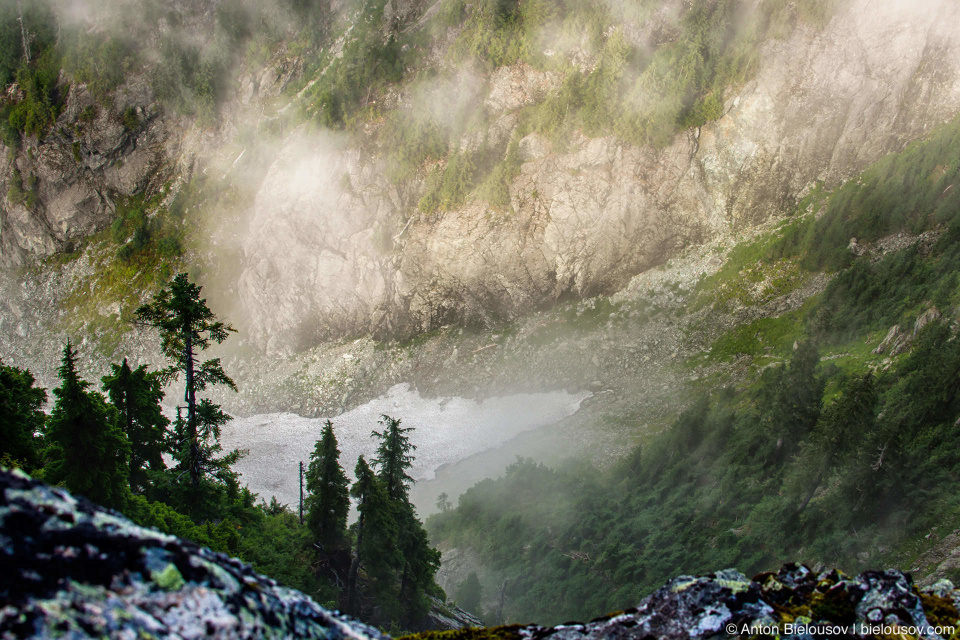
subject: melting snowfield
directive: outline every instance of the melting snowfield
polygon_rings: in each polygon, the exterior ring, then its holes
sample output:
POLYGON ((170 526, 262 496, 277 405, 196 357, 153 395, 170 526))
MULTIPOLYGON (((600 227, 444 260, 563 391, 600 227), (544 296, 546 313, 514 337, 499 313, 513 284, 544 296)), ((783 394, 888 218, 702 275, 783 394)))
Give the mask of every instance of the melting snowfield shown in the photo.
MULTIPOLYGON (((409 434, 416 447, 414 464, 410 474, 416 480, 433 480, 436 470, 442 465, 455 463, 478 453, 500 446, 524 432, 555 423, 575 413, 590 392, 571 394, 564 391, 492 397, 479 402, 457 397, 427 399, 404 383, 393 387, 383 396, 332 419, 341 452, 341 463, 351 478, 358 456, 362 454, 369 460, 375 452, 376 442, 370 431, 383 429, 377 422, 383 413, 402 420, 402 426, 416 428, 409 434)), ((245 448, 250 454, 234 466, 250 489, 269 502, 271 496, 296 509, 299 499, 298 462, 308 463, 326 418, 306 418, 293 414, 282 413, 236 418, 224 427, 221 440, 224 449, 245 448)))

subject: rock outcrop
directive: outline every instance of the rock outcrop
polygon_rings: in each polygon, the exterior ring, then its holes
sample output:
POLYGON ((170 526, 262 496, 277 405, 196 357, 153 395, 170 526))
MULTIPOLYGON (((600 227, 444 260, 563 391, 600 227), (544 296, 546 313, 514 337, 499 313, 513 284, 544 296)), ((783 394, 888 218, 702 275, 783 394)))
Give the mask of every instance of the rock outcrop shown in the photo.
POLYGON ((455 605, 445 603, 438 598, 430 596, 431 606, 427 616, 430 628, 453 630, 483 626, 483 622, 473 614, 455 605))
POLYGON ((535 626, 511 626, 459 632, 456 636, 439 633, 425 633, 417 636, 422 640, 454 637, 465 640, 476 638, 583 640, 646 638, 682 640, 723 636, 808 638, 838 635, 859 638, 905 635, 926 638, 951 637, 960 623, 957 612, 960 592, 946 579, 923 591, 917 590, 909 576, 897 571, 868 571, 854 578, 835 571, 815 573, 803 565, 786 565, 777 573, 760 574, 752 580, 732 569, 701 577, 678 577, 648 597, 637 607, 583 624, 569 623, 550 628, 535 626))
POLYGON ((0 201, 0 267, 9 268, 58 251, 70 250, 76 242, 108 225, 113 218, 117 198, 157 190, 175 174, 172 160, 179 156, 181 131, 160 108, 147 81, 142 78, 133 78, 116 92, 109 107, 104 106, 82 84, 70 87, 64 108, 51 132, 41 140, 29 139, 18 152, 9 154, 0 164, 0 173, 7 176, 6 198, 0 201), (27 201, 10 196, 18 190, 35 190, 35 198, 27 201), (19 173, 21 185, 11 184, 19 173))
MULTIPOLYGON (((16 472, 0 470, 0 638, 86 637, 221 638, 312 638, 378 640, 386 638, 375 629, 323 609, 308 597, 257 574, 241 562, 177 538, 133 525, 121 516, 16 472)), ((868 571, 854 578, 835 571, 815 572, 801 565, 785 565, 779 572, 760 574, 751 580, 733 569, 705 576, 676 578, 633 608, 582 624, 572 623, 552 627, 514 626, 421 633, 418 638, 485 638, 581 640, 655 637, 674 639, 768 635, 807 637, 842 633, 850 637, 907 635, 926 638, 951 637, 959 624, 960 591, 944 579, 921 591, 900 571, 868 571)))
POLYGON ((914 339, 921 330, 929 324, 938 320, 942 317, 942 313, 934 306, 930 306, 916 319, 912 333, 902 329, 899 324, 892 326, 883 340, 872 352, 876 354, 889 353, 889 357, 894 357, 909 350, 913 345, 914 339))
POLYGON ((0 471, 0 638, 94 637, 129 638, 306 638, 378 640, 384 637, 377 630, 323 609, 307 596, 255 573, 248 565, 185 540, 136 526, 116 513, 15 472, 0 471))

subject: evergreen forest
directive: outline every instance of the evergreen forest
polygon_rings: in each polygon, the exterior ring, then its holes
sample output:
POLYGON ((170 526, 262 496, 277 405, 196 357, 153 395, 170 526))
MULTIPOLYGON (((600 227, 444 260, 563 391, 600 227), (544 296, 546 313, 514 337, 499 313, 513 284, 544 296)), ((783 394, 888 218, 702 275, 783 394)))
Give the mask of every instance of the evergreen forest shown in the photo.
POLYGON ((205 360, 200 356, 211 344, 225 341, 234 328, 217 319, 186 274, 179 274, 136 311, 142 330, 157 330, 169 367, 150 371, 144 364, 133 369, 126 358, 102 378, 102 392, 80 376, 77 350, 69 340, 64 344, 51 413, 44 413, 47 396, 29 371, 0 362, 0 462, 122 513, 136 523, 185 538, 252 563, 257 570, 306 593, 321 603, 393 632, 422 629, 433 598, 442 603, 446 596, 433 580, 441 556, 431 545, 408 495, 412 480, 407 473, 416 450, 400 420, 384 415, 371 436, 380 443, 370 463, 360 457, 352 486, 342 467, 333 423, 327 420, 305 472, 306 495, 301 515, 272 498, 268 505, 243 485, 231 466, 246 453, 242 450, 223 451, 219 441, 221 428, 231 418, 202 393, 214 384, 236 388, 217 357, 205 360), (164 414, 161 404, 167 383, 184 389, 173 422, 164 414), (347 527, 351 495, 356 500, 359 518, 347 527))

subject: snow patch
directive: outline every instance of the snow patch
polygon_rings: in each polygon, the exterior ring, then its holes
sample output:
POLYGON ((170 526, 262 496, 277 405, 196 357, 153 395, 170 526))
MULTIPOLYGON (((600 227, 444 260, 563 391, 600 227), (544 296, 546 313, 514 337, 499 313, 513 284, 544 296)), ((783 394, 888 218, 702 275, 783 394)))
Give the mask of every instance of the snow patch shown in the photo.
MULTIPOLYGON (((438 468, 502 445, 522 433, 558 422, 576 412, 589 392, 570 393, 559 391, 493 397, 478 401, 457 397, 424 398, 406 383, 395 385, 383 396, 332 419, 341 452, 341 464, 352 479, 357 457, 362 454, 369 460, 375 454, 376 442, 370 431, 383 429, 377 422, 383 413, 402 420, 402 426, 416 428, 409 436, 417 448, 410 475, 416 480, 432 480, 438 468)), ((307 465, 326 418, 305 418, 288 412, 235 418, 223 428, 221 440, 224 450, 239 448, 249 449, 249 455, 234 466, 250 489, 268 501, 272 496, 296 509, 299 499, 298 464, 301 460, 307 465)))

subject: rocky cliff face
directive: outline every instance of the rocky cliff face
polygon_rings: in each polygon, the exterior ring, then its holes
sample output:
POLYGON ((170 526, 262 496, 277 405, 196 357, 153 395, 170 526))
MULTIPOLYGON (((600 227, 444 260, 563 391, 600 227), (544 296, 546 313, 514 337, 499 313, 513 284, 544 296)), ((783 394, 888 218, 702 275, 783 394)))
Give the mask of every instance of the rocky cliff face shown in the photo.
MULTIPOLYGON (((246 239, 239 294, 257 340, 264 345, 287 348, 305 331, 324 335, 374 331, 407 333, 432 328, 452 318, 509 317, 567 294, 582 295, 615 290, 637 273, 659 263, 679 249, 787 211, 817 180, 833 186, 960 111, 960 34, 956 28, 960 7, 951 2, 851 2, 821 31, 801 27, 787 40, 770 42, 762 50, 758 75, 728 99, 721 120, 680 135, 665 149, 636 148, 613 138, 576 137, 561 151, 534 133, 521 140, 522 169, 510 186, 509 215, 477 202, 429 218, 409 213, 422 191, 414 185, 405 191, 387 180, 383 165, 349 149, 311 140, 302 130, 291 133, 287 151, 274 162, 257 197, 246 239)), ((510 68, 493 73, 480 95, 492 135, 510 137, 512 111, 551 88, 552 78, 528 69, 510 68)))
POLYGON ((50 134, 40 141, 28 138, 20 149, 6 156, 0 167, 0 172, 7 177, 0 215, 0 266, 9 269, 58 251, 71 250, 76 242, 108 225, 112 221, 117 198, 145 192, 155 192, 175 175, 175 162, 181 155, 183 129, 160 109, 147 82, 141 78, 128 81, 115 95, 108 109, 82 85, 71 86, 64 108, 50 134), (10 196, 18 189, 35 191, 35 198, 27 201, 10 196), (15 184, 17 171, 21 184, 15 184))
MULTIPOLYGON (((7 198, 3 205, 0 260, 8 268, 68 246, 71 241, 109 223, 115 198, 210 170, 226 185, 254 193, 253 202, 233 210, 219 233, 230 238, 193 256, 234 294, 244 317, 240 324, 257 346, 282 353, 328 338, 359 334, 408 335, 456 320, 483 323, 515 316, 565 297, 614 292, 640 271, 664 261, 684 246, 719 237, 787 211, 819 180, 833 186, 960 112, 960 8, 952 1, 850 0, 822 30, 800 24, 787 39, 766 42, 759 54, 759 67, 751 82, 728 91, 722 119, 680 134, 664 149, 635 147, 613 137, 589 138, 578 133, 561 148, 533 133, 518 142, 519 173, 509 182, 509 207, 492 207, 477 199, 449 211, 425 215, 416 206, 426 189, 422 177, 398 183, 390 179, 382 153, 369 153, 381 123, 373 122, 352 139, 297 126, 268 149, 250 150, 237 135, 284 99, 283 88, 303 73, 303 60, 283 55, 264 70, 244 70, 218 131, 189 126, 160 110, 146 82, 134 81, 119 92, 113 109, 99 109, 91 122, 80 117, 93 100, 83 87, 74 87, 51 137, 23 148, 4 168, 9 176, 15 164, 25 182, 34 173, 39 179, 39 203, 30 209, 7 198), (267 167, 239 178, 230 173, 245 152, 267 167), (125 128, 121 114, 133 107, 138 125, 125 128)), ((461 102, 482 105, 485 144, 504 150, 515 130, 518 110, 541 101, 563 81, 559 74, 517 65, 488 72, 443 68, 445 80, 430 90, 431 117, 440 121, 461 102)), ((393 25, 418 30, 435 10, 420 3, 387 3, 393 25)), ((627 35, 641 44, 665 36, 654 18, 650 24, 624 25, 627 35)), ((402 88, 387 98, 391 105, 419 108, 415 89, 402 88)), ((479 144, 475 133, 458 142, 464 150, 479 144)), ((589 68, 591 51, 572 56, 589 68)))
MULTIPOLYGON (((308 597, 253 572, 247 565, 189 542, 135 526, 121 516, 17 473, 0 470, 0 593, 0 638, 74 637, 237 638, 283 637, 370 640, 385 638, 377 630, 321 608, 308 597)), ((732 569, 701 577, 678 577, 630 609, 583 624, 572 623, 549 628, 532 625, 457 630, 455 638, 551 638, 570 640, 655 637, 680 639, 725 636, 845 634, 858 639, 904 633, 918 638, 952 637, 959 622, 960 591, 945 579, 921 591, 901 571, 866 572, 854 578, 835 571, 814 572, 804 566, 786 565, 779 572, 762 574, 751 580, 732 569)), ((452 637, 446 632, 425 632, 417 638, 452 637)))

